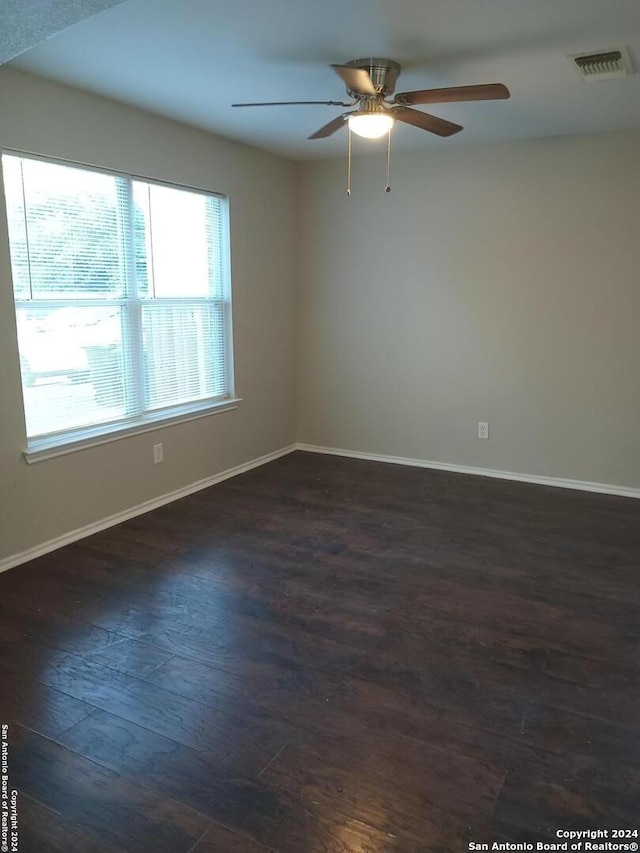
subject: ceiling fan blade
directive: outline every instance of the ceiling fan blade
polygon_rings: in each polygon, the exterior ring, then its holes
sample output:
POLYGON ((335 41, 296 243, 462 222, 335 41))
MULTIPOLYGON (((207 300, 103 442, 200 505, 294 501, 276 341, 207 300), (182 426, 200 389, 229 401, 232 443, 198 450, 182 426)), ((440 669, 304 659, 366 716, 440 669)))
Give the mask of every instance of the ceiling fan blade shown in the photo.
POLYGON ((349 66, 339 65, 333 64, 332 67, 345 83, 348 91, 357 93, 363 95, 376 95, 376 90, 369 74, 365 69, 349 66))
POLYGON ((354 106, 353 102, 350 103, 334 101, 289 101, 287 102, 269 102, 247 103, 237 103, 230 105, 233 107, 245 107, 268 106, 291 105, 317 105, 340 106, 354 106))
POLYGON ((395 119, 405 123, 410 124, 438 135, 444 137, 450 136, 462 130, 462 126, 456 124, 435 116, 415 110, 404 107, 398 107, 391 110, 391 114, 395 119))
POLYGON ((349 113, 346 113, 334 119, 322 127, 307 138, 311 139, 326 138, 336 132, 344 126, 348 117, 349 113))
POLYGON ((510 93, 507 87, 502 84, 487 84, 483 85, 477 85, 443 88, 421 90, 410 92, 400 93, 395 96, 395 101, 402 105, 414 105, 500 99, 506 99, 510 97, 510 93))

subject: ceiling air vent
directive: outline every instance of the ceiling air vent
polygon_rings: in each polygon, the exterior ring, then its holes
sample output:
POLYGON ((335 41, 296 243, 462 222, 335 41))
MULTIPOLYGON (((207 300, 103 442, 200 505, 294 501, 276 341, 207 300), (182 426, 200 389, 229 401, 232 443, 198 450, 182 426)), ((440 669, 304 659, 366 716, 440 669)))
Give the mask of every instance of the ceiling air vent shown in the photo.
POLYGON ((633 69, 627 48, 622 47, 570 56, 569 58, 580 77, 586 80, 607 79, 622 77, 633 73, 633 69))

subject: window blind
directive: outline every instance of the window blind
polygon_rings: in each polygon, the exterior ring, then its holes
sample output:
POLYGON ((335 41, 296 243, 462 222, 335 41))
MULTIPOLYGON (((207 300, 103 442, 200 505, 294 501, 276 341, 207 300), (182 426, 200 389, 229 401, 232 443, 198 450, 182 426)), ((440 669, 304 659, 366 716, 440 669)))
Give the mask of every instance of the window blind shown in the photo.
POLYGON ((5 153, 2 158, 27 436, 30 443, 76 441, 83 436, 214 405, 232 397, 230 288, 225 200, 218 196, 79 167, 5 153))

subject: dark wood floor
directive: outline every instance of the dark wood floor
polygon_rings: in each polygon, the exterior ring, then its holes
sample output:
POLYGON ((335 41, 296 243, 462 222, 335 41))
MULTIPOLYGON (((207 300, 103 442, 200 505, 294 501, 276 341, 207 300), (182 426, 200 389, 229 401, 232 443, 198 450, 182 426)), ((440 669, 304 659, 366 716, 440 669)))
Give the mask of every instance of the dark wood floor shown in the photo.
POLYGON ((552 840, 558 828, 638 828, 640 810, 639 501, 389 465, 297 453, 0 575, 1 721, 9 724, 11 786, 19 789, 20 853, 266 853, 415 853, 468 850, 468 840, 552 840))

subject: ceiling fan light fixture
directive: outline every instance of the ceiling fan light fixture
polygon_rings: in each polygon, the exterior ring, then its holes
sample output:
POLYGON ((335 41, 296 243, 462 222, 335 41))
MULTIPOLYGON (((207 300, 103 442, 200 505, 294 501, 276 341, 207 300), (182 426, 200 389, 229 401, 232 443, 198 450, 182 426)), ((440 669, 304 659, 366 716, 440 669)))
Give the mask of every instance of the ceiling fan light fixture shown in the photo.
POLYGON ((384 113, 378 113, 369 112, 352 115, 348 118, 348 125, 351 131, 360 136, 371 139, 380 138, 389 132, 394 123, 394 119, 391 115, 384 113))

